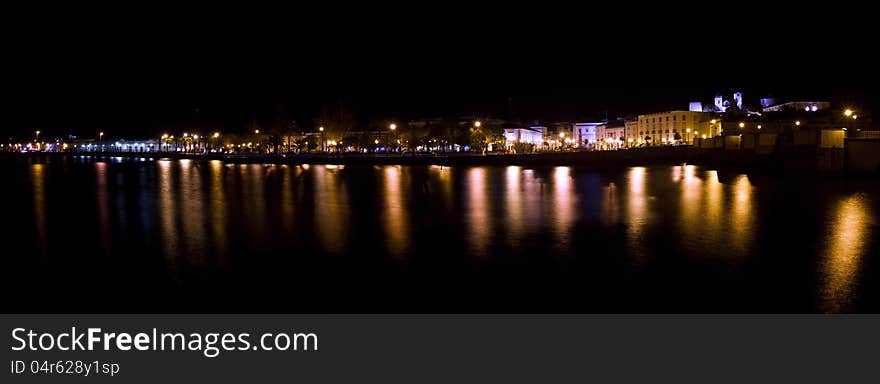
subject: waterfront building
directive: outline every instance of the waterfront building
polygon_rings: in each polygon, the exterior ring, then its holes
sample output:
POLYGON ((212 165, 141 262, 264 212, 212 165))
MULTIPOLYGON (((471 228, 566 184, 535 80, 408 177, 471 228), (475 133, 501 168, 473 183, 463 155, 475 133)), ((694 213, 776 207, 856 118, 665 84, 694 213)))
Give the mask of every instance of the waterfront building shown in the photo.
POLYGON ((637 146, 639 142, 638 123, 638 118, 628 118, 624 120, 625 132, 625 147, 632 147, 637 146))
POLYGON ((625 123, 622 119, 617 121, 608 123, 597 126, 597 149, 607 150, 618 149, 622 148, 626 142, 625 123))
POLYGON ((715 114, 702 112, 676 110, 642 115, 638 115, 638 140, 634 140, 636 144, 656 145, 680 143, 692 143, 694 138, 704 135, 711 137, 717 135, 717 131, 710 129, 712 119, 715 114))
POLYGON ((595 148, 597 141, 597 127, 606 123, 607 122, 584 122, 580 123, 574 123, 572 126, 573 138, 576 145, 575 146, 579 148, 595 148))
POLYGON ((794 111, 814 112, 831 107, 831 103, 827 101, 791 101, 789 102, 781 103, 765 106, 762 109, 763 112, 771 112, 794 111))
POLYGON ((507 148, 509 150, 513 149, 516 144, 526 144, 535 148, 542 148, 544 141, 544 133, 545 127, 537 127, 520 128, 504 128, 504 136, 507 148))

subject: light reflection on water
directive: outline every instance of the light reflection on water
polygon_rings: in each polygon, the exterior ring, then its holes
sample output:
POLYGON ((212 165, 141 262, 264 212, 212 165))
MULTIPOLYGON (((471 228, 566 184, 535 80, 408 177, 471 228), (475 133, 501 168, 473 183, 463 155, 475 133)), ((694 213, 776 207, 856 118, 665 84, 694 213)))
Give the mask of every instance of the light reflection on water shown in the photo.
POLYGON ((96 178, 96 193, 99 236, 99 242, 102 254, 106 256, 110 253, 111 222, 110 217, 110 196, 108 191, 107 170, 107 163, 103 162, 95 162, 96 178))
POLYGON ((571 173, 570 167, 555 167, 553 173, 552 187, 553 189, 552 201, 553 231, 555 235, 555 247, 558 251, 564 252, 570 248, 573 226, 577 212, 577 198, 571 173))
POLYGON ((488 171, 480 167, 475 167, 467 170, 466 176, 467 182, 466 192, 467 196, 467 203, 465 209, 465 215, 467 223, 468 232, 465 236, 469 241, 470 249, 471 253, 478 258, 485 259, 489 257, 489 243, 492 230, 492 224, 490 212, 489 190, 488 179, 488 171))
POLYGON ((214 239, 213 256, 222 263, 225 260, 228 252, 227 218, 226 191, 224 183, 224 170, 223 163, 217 159, 210 162, 211 183, 209 196, 210 200, 210 221, 212 233, 212 238, 214 239))
POLYGON ((172 161, 164 160, 157 161, 158 171, 158 210, 160 225, 160 233, 159 242, 162 246, 163 254, 166 260, 164 264, 170 276, 176 281, 179 277, 177 273, 179 261, 178 255, 180 252, 179 248, 178 227, 178 218, 180 214, 177 208, 176 199, 177 194, 175 190, 174 183, 173 168, 176 163, 172 161))
POLYGON ((515 166, 507 166, 505 173, 505 190, 504 194, 505 198, 505 218, 508 230, 509 237, 513 247, 522 245, 520 239, 523 235, 525 218, 524 215, 524 207, 523 188, 521 184, 523 173, 521 167, 515 166))
POLYGON ((47 218, 47 209, 44 164, 31 164, 31 175, 33 203, 33 209, 35 241, 35 248, 40 260, 44 260, 47 254, 47 241, 48 237, 47 218))
MULTIPOLYGON (((562 259, 596 260, 603 258, 617 260, 629 271, 661 276, 664 281, 703 279, 716 282, 747 280, 747 272, 779 261, 786 242, 813 241, 803 259, 818 260, 819 267, 798 279, 820 278, 812 297, 821 311, 836 312, 856 309, 867 256, 875 249, 876 196, 865 192, 838 192, 803 198, 816 212, 815 222, 788 224, 801 230, 822 229, 808 240, 796 230, 767 225, 769 215, 789 215, 805 205, 792 197, 770 198, 781 193, 765 181, 742 174, 721 174, 717 171, 685 164, 668 167, 633 167, 607 173, 570 167, 498 167, 382 166, 370 167, 309 165, 293 166, 226 164, 220 161, 163 160, 137 163, 155 172, 138 172, 137 177, 121 177, 132 168, 131 162, 72 162, 68 168, 86 167, 89 182, 69 187, 94 197, 94 225, 71 237, 93 237, 82 243, 99 244, 101 252, 120 260, 128 252, 112 234, 131 232, 134 225, 157 230, 132 238, 156 239, 152 253, 161 254, 166 279, 182 283, 203 272, 205 281, 212 281, 211 270, 222 269, 236 278, 236 266, 257 261, 256 253, 284 260, 342 255, 367 263, 379 259, 390 265, 417 265, 426 261, 423 253, 438 252, 433 257, 484 266, 496 263, 529 268, 531 262, 559 271, 569 267, 562 259), (790 207, 774 214, 773 204, 791 203, 790 207), (135 207, 150 212, 128 212, 135 207)), ((34 204, 26 209, 33 215, 33 254, 43 257, 54 250, 55 221, 49 208, 52 169, 45 164, 30 164, 28 189, 34 204)), ((780 290, 792 277, 781 277, 780 290)))
POLYGON ((634 167, 629 169, 626 175, 627 182, 626 183, 627 189, 625 195, 627 196, 626 215, 623 221, 626 225, 627 231, 626 235, 627 247, 631 250, 630 254, 632 258, 631 262, 637 266, 644 266, 647 261, 645 257, 648 247, 648 239, 645 238, 644 231, 650 220, 646 182, 647 170, 645 167, 634 167))
POLYGON ((197 164, 189 160, 180 160, 180 171, 178 195, 180 202, 181 217, 183 232, 183 245, 185 250, 183 254, 189 262, 197 266, 204 266, 207 253, 206 247, 205 228, 207 224, 205 206, 206 200, 203 194, 203 182, 201 170, 197 164))
POLYGON ((829 213, 830 217, 824 234, 825 246, 823 253, 824 257, 822 261, 824 278, 821 294, 821 310, 828 312, 850 311, 863 260, 867 253, 869 241, 873 235, 870 229, 875 223, 874 218, 868 213, 872 211, 872 199, 864 193, 857 193, 840 199, 834 203, 829 213))
POLYGON ((409 232, 410 225, 407 221, 406 214, 408 199, 408 195, 404 185, 407 181, 401 166, 389 166, 384 168, 381 177, 383 181, 383 186, 382 195, 384 196, 383 217, 387 247, 392 256, 396 258, 403 258, 408 247, 407 240, 410 237, 409 232))
POLYGON ((333 166, 316 165, 309 168, 315 185, 314 195, 315 217, 317 236, 322 248, 331 253, 341 253, 349 249, 348 236, 349 227, 348 223, 350 206, 345 184, 340 176, 340 170, 333 166))
POLYGON ((747 255, 753 240, 752 236, 755 229, 753 206, 752 201, 753 195, 753 188, 747 176, 745 175, 739 175, 733 184, 731 213, 730 218, 731 239, 730 246, 734 249, 735 253, 742 255, 747 255))

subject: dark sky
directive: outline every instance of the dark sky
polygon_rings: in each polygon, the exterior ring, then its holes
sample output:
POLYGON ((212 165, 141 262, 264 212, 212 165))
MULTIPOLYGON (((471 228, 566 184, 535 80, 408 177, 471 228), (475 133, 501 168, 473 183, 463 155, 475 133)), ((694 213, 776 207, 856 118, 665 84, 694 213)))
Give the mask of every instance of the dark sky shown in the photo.
POLYGON ((599 24, 498 22, 469 26, 466 20, 444 20, 443 24, 428 23, 384 26, 357 24, 347 28, 303 28, 262 33, 234 23, 204 30, 166 31, 157 24, 133 34, 117 33, 115 29, 93 28, 87 31, 51 30, 38 34, 19 34, 6 44, 1 129, 6 136, 25 135, 38 128, 52 135, 77 134, 84 137, 103 129, 116 136, 153 134, 190 125, 210 126, 229 131, 244 131, 248 119, 255 114, 261 121, 270 122, 278 106, 308 129, 321 106, 342 97, 351 102, 359 119, 457 115, 506 116, 511 110, 523 120, 595 119, 607 113, 612 117, 671 108, 685 108, 690 100, 707 100, 716 93, 742 90, 748 103, 768 94, 783 98, 853 98, 869 105, 875 103, 876 63, 866 37, 849 31, 847 36, 836 36, 823 26, 820 33, 796 31, 791 23, 747 33, 748 27, 720 41, 686 29, 628 35, 616 33, 614 20, 599 24))

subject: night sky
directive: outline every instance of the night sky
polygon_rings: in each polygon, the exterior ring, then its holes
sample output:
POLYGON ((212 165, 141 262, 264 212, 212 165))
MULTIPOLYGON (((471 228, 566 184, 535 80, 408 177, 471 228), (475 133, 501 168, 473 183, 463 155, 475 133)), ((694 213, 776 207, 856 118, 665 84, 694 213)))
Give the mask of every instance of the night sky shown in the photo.
POLYGON ((322 105, 342 98, 352 105, 358 121, 470 115, 512 117, 523 121, 590 120, 687 107, 687 101, 708 101, 716 93, 743 92, 747 105, 769 95, 781 98, 827 98, 874 107, 877 76, 866 36, 849 27, 846 36, 831 35, 826 27, 818 38, 792 29, 793 22, 747 33, 748 28, 718 42, 684 28, 634 36, 613 34, 614 19, 587 28, 562 21, 550 28, 494 19, 475 28, 463 28, 457 21, 440 24, 429 18, 425 23, 357 24, 348 28, 299 29, 283 32, 246 29, 246 25, 225 24, 225 29, 170 31, 154 26, 134 34, 117 34, 111 29, 91 28, 85 31, 53 30, 18 36, 7 44, 1 132, 6 136, 26 135, 38 128, 54 137, 71 133, 86 137, 104 129, 110 137, 149 135, 191 127, 243 133, 252 115, 265 125, 271 121, 279 108, 308 130, 322 105))

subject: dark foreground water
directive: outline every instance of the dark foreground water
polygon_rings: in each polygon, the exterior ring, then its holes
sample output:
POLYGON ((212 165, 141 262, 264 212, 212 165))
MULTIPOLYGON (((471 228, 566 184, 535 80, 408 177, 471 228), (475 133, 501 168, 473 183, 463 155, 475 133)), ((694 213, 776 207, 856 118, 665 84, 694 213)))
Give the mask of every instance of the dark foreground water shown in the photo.
POLYGON ((85 157, 77 158, 9 158, 1 160, 4 229, 2 233, 4 312, 677 312, 877 312, 880 307, 880 238, 880 183, 873 180, 802 180, 768 179, 688 165, 639 167, 602 172, 579 168, 352 166, 238 165, 187 160, 159 161, 85 157))

